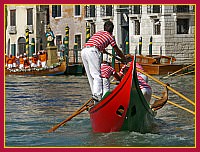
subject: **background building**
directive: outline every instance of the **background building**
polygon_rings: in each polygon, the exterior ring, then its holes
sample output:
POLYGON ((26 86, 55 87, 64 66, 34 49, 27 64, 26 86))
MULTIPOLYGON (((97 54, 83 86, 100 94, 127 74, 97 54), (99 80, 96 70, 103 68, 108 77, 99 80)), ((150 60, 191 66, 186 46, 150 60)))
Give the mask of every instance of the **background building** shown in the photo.
POLYGON ((103 23, 108 20, 112 20, 115 26, 113 34, 120 48, 126 53, 134 53, 136 49, 139 51, 139 41, 142 45, 141 50, 141 54, 146 55, 150 53, 157 55, 175 56, 177 64, 189 64, 194 62, 195 56, 195 5, 66 5, 8 5, 5 7, 6 13, 5 20, 6 24, 5 29, 6 30, 5 53, 10 54, 17 55, 27 52, 27 43, 28 43, 30 57, 32 53, 46 48, 46 39, 45 35, 47 26, 50 26, 55 36, 55 45, 59 46, 59 42, 65 38, 66 34, 66 27, 69 26, 69 49, 73 51, 76 44, 76 49, 80 52, 87 38, 86 33, 86 28, 89 27, 89 35, 91 36, 96 32, 103 29, 103 23), (152 52, 149 51, 149 44, 152 44, 152 52), (26 31, 27 27, 29 30, 29 34, 27 39, 26 31))

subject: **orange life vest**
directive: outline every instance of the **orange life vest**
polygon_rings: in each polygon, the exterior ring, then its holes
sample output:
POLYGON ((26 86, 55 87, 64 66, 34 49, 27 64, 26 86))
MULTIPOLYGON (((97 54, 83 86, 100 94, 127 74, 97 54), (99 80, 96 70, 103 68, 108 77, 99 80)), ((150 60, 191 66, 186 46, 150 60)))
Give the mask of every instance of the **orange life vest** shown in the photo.
POLYGON ((46 59, 46 54, 44 53, 40 55, 40 61, 42 62, 46 61, 47 57, 46 59))
POLYGON ((12 56, 13 63, 16 63, 16 57, 14 56, 12 56))
POLYGON ((21 57, 19 58, 20 64, 24 64, 24 60, 23 57, 21 57))
POLYGON ((13 64, 13 60, 12 57, 9 57, 7 61, 7 64, 13 64))
POLYGON ((32 63, 36 64, 38 60, 37 57, 33 57, 31 58, 32 62, 32 63))

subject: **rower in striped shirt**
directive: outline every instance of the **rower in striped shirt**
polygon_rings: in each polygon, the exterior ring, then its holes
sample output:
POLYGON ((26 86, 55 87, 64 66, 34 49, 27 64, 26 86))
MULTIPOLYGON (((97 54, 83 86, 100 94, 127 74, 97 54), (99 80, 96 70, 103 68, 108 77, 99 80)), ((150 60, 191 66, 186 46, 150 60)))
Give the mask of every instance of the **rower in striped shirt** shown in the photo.
MULTIPOLYGON (((152 90, 151 88, 148 84, 147 82, 148 80, 147 78, 145 82, 145 80, 144 77, 145 79, 144 75, 139 72, 137 72, 137 75, 139 86, 146 100, 146 101, 150 102, 152 94, 152 90)), ((128 64, 123 66, 120 71, 119 73, 119 77, 120 75, 122 79, 123 75, 124 76, 128 69, 130 64, 132 63, 130 61, 128 64)), ((136 68, 143 70, 142 66, 138 63, 136 61, 136 68)))
POLYGON ((101 53, 106 53, 105 48, 109 45, 111 45, 118 56, 120 56, 126 63, 126 59, 124 55, 120 49, 118 47, 114 38, 112 34, 113 32, 114 26, 112 22, 110 21, 106 21, 104 24, 104 30, 96 33, 88 40, 84 46, 84 47, 81 52, 81 55, 82 59, 85 69, 87 75, 91 90, 92 94, 94 100, 99 101, 101 100, 103 92, 102 84, 101 71, 100 69, 101 65, 101 53))
POLYGON ((117 81, 121 81, 121 77, 119 76, 115 70, 110 64, 110 63, 106 61, 102 61, 104 62, 101 64, 101 76, 103 80, 103 96, 108 92, 110 91, 110 82, 109 78, 112 76, 114 76, 117 81))

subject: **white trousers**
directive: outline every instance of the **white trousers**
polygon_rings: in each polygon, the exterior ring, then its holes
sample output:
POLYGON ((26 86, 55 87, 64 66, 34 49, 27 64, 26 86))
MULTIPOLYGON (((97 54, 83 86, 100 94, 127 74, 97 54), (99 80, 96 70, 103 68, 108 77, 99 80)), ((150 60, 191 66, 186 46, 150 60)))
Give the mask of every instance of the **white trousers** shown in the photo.
POLYGON ((37 67, 37 64, 33 63, 31 63, 31 67, 37 67))
POLYGON ((42 61, 44 62, 41 62, 42 67, 45 68, 46 66, 46 61, 42 61))
POLYGON ((100 101, 102 97, 102 82, 100 66, 101 66, 101 54, 98 50, 97 48, 93 47, 88 47, 90 48, 86 48, 82 49, 81 54, 82 59, 85 69, 87 75, 91 90, 92 94, 93 95, 97 96, 100 101))
POLYGON ((23 69, 24 68, 24 64, 20 64, 19 67, 19 69, 23 69))
POLYGON ((141 90, 147 102, 150 102, 152 94, 152 90, 148 88, 145 88, 141 89, 141 90))
POLYGON ((39 67, 41 63, 41 61, 39 59, 37 62, 37 66, 39 67))
POLYGON ((13 64, 9 64, 8 63, 7 68, 12 68, 13 66, 13 64))
POLYGON ((110 91, 110 80, 106 78, 102 78, 103 80, 103 97, 106 93, 106 92, 110 91))
POLYGON ((13 68, 16 68, 16 63, 13 63, 13 68))

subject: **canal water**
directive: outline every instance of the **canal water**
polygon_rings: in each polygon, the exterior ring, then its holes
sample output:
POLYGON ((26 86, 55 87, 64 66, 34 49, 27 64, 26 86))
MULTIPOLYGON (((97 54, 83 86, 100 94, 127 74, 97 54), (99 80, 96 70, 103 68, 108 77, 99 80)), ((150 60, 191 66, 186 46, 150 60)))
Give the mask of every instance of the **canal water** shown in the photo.
MULTIPOLYGON (((188 112, 172 105, 168 103, 161 109, 157 113, 155 118, 156 126, 151 133, 142 134, 135 132, 121 131, 123 132, 101 133, 93 133, 90 122, 89 115, 86 111, 77 116, 63 126, 59 128, 53 133, 48 133, 47 130, 61 122, 69 116, 91 97, 88 81, 86 76, 67 76, 64 75, 60 76, 49 77, 45 76, 41 77, 17 76, 6 76, 5 81, 5 146, 8 147, 195 147, 195 116, 188 112)), ((195 81, 193 75, 186 75, 188 76, 166 78, 161 81, 170 83, 171 87, 193 101, 195 100, 195 92, 194 85, 195 81)), ((169 94, 169 100, 194 111, 195 110, 194 106, 170 91, 169 94)), ((149 78, 149 83, 154 91, 152 93, 160 97, 163 87, 149 78)), ((163 76, 157 76, 158 79, 163 76)))

